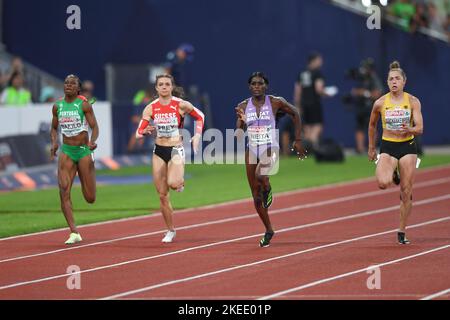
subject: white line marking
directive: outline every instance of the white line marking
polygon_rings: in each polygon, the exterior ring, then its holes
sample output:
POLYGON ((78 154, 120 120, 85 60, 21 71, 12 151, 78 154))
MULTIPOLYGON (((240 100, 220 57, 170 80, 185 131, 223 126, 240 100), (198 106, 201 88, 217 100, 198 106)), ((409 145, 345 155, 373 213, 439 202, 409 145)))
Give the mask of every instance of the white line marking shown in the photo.
MULTIPOLYGON (((321 186, 307 188, 276 193, 274 194, 278 197, 311 192, 330 189, 337 187, 342 187, 355 185, 373 181, 375 181, 373 177, 368 177, 366 178, 358 179, 350 181, 333 183, 321 186)), ((81 225, 77 228, 83 228, 96 226, 137 220, 150 218, 161 215, 161 212, 156 212, 148 215, 144 215, 133 217, 112 220, 81 225)), ((252 198, 246 198, 244 199, 234 200, 216 204, 178 210, 174 213, 195 212, 199 210, 214 208, 248 202, 253 202, 252 198)), ((20 235, 4 238, 0 238, 0 242, 2 241, 38 235, 45 234, 67 230, 67 227, 33 233, 20 235)), ((448 169, 449 169, 449 165, 442 165, 420 170, 419 173, 425 173, 448 169)))
POLYGON ((447 294, 450 293, 450 288, 445 290, 444 290, 428 296, 422 298, 419 300, 431 300, 436 298, 447 294))
MULTIPOLYGON (((266 263, 314 251, 339 245, 357 241, 391 233, 398 231, 396 229, 386 231, 369 235, 359 237, 324 245, 283 255, 270 258, 269 259, 261 260, 255 262, 218 270, 211 272, 180 279, 170 281, 142 288, 121 293, 110 296, 100 299, 101 300, 107 300, 120 298, 126 296, 156 289, 162 287, 185 282, 223 273, 266 263)), ((446 217, 410 226, 409 228, 416 228, 422 226, 440 222, 450 220, 450 217, 446 217)), ((367 271, 367 267, 361 270, 367 271)))
MULTIPOLYGON (((348 196, 333 198, 332 199, 305 204, 280 209, 272 210, 270 213, 271 216, 277 214, 297 210, 321 206, 359 199, 367 197, 380 195, 388 193, 398 192, 398 189, 388 189, 386 190, 372 191, 348 196)), ((15 261, 30 258, 53 254, 73 250, 120 241, 133 239, 160 234, 166 232, 166 230, 159 230, 157 231, 134 235, 102 241, 60 249, 40 253, 21 256, 0 260, 0 263, 15 261)), ((246 214, 241 216, 200 223, 177 228, 177 230, 182 230, 230 222, 256 217, 259 215, 255 214, 246 214)), ((436 185, 444 183, 450 182, 450 178, 443 178, 434 180, 422 182, 417 184, 414 189, 436 185)))
MULTIPOLYGON (((316 281, 300 286, 286 290, 275 293, 267 296, 262 297, 256 300, 267 300, 271 299, 276 298, 289 293, 298 291, 332 281, 353 275, 358 273, 362 273, 367 271, 367 267, 360 269, 346 273, 327 278, 316 281)), ((450 244, 449 244, 429 250, 425 251, 412 255, 397 259, 371 266, 371 268, 378 268, 414 258, 445 249, 450 248, 450 244)))
MULTIPOLYGON (((262 236, 258 233, 256 234, 208 244, 165 253, 157 255, 145 257, 137 259, 125 261, 118 263, 97 267, 90 269, 82 270, 76 273, 70 275, 92 272, 126 265, 154 259, 191 251, 239 241, 262 236)), ((385 212, 397 209, 397 205, 392 207, 369 211, 333 219, 316 222, 308 224, 291 227, 284 229, 278 230, 277 233, 281 233, 330 223, 352 219, 385 212)), ((11 284, 0 287, 0 290, 36 283, 62 278, 67 277, 69 274, 62 274, 53 276, 26 281, 11 284)), ((450 199, 450 195, 442 196, 419 201, 415 203, 416 206, 429 203, 450 199)), ((436 221, 441 221, 443 219, 433 220, 436 221)), ((321 246, 320 248, 329 246, 321 246)), ((443 220, 450 219, 450 217, 445 219, 443 220)))

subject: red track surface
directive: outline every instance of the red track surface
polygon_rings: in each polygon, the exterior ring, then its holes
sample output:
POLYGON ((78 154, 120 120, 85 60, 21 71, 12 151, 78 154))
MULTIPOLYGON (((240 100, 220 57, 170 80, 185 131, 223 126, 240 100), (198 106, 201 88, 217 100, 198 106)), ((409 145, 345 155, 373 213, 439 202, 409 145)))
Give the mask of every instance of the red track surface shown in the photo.
POLYGON ((89 299, 110 298, 133 299, 412 299, 419 299, 445 291, 435 299, 449 299, 450 276, 450 167, 419 171, 415 184, 413 212, 409 222, 408 236, 413 244, 406 246, 396 244, 396 229, 398 225, 399 192, 397 187, 384 191, 377 190, 374 180, 366 180, 276 195, 270 212, 276 233, 269 248, 259 248, 258 242, 263 232, 263 227, 249 200, 183 211, 174 215, 178 231, 174 243, 164 245, 160 242, 164 231, 162 219, 160 215, 81 227, 84 243, 71 247, 63 246, 68 231, 58 231, 0 240, 0 299, 89 299), (80 267, 81 290, 69 290, 67 268, 73 265, 80 267), (381 289, 369 289, 367 267, 380 264, 381 289))

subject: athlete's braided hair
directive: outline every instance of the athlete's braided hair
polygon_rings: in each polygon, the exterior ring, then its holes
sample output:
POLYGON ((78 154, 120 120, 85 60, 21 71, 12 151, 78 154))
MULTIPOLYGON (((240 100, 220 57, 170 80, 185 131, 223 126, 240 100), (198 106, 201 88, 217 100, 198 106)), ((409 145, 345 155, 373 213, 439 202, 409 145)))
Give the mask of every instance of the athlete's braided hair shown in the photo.
POLYGON ((248 84, 251 84, 251 80, 252 81, 254 77, 259 77, 263 79, 266 85, 270 84, 269 83, 269 81, 266 75, 263 73, 259 71, 255 72, 253 72, 248 79, 248 84))

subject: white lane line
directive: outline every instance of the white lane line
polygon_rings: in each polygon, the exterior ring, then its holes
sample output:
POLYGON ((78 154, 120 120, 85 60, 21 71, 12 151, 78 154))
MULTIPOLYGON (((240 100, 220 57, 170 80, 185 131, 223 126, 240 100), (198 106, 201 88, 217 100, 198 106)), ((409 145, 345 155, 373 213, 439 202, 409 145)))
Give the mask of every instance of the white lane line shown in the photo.
MULTIPOLYGON (((321 186, 275 193, 276 197, 282 196, 286 196, 330 189, 341 187, 351 186, 368 182, 375 181, 373 177, 369 177, 345 182, 333 183, 321 186)), ((157 212, 147 215, 118 219, 81 225, 77 228, 85 228, 90 227, 124 222, 145 219, 160 216, 162 212, 157 212)), ((247 199, 234 200, 216 204, 178 210, 174 213, 195 212, 199 210, 215 208, 247 202, 253 202, 252 198, 245 198, 247 199)), ((68 230, 67 227, 56 229, 21 235, 13 236, 4 238, 0 238, 0 242, 3 241, 39 235, 68 230)), ((430 168, 422 169, 417 173, 427 173, 436 171, 450 169, 449 165, 441 165, 430 168)), ((428 180, 433 182, 433 179, 428 180)))
MULTIPOLYGON (((285 208, 273 210, 270 213, 271 216, 277 214, 292 211, 327 205, 374 196, 382 195, 389 193, 398 192, 397 188, 384 190, 372 191, 349 196, 339 197, 327 200, 293 206, 285 208)), ((127 240, 150 236, 164 233, 167 230, 159 230, 157 231, 134 235, 102 241, 60 249, 40 253, 21 256, 0 260, 0 263, 15 261, 25 259, 47 255, 73 250, 77 250, 82 248, 111 243, 119 241, 127 240)), ((257 214, 246 214, 241 216, 200 223, 176 228, 179 230, 184 230, 217 224, 231 222, 251 218, 257 217, 257 214)), ((443 178, 417 183, 414 189, 422 188, 436 185, 450 182, 450 178, 443 178)))
MULTIPOLYGON (((262 297, 256 300, 267 300, 279 297, 288 294, 292 292, 296 292, 304 289, 312 287, 343 278, 360 273, 367 272, 368 268, 364 268, 331 277, 312 282, 307 284, 296 287, 269 295, 262 297)), ((421 252, 416 254, 393 260, 371 266, 370 268, 378 268, 418 257, 435 252, 446 249, 450 248, 450 244, 442 246, 429 250, 421 252)))
POLYGON ((436 298, 450 293, 450 288, 445 290, 444 290, 428 296, 422 298, 419 300, 431 300, 436 298))
MULTIPOLYGON (((31 284, 67 277, 73 275, 97 271, 141 262, 191 251, 206 248, 239 241, 261 236, 261 233, 232 239, 184 249, 165 253, 122 262, 93 268, 84 270, 70 274, 64 274, 15 283, 7 285, 1 286, 0 290, 31 284)), ((296 226, 283 229, 277 231, 278 235, 280 233, 321 225, 347 220, 372 215, 387 212, 398 209, 398 206, 392 206, 392 207, 368 211, 360 213, 342 217, 296 226)), ((450 195, 446 195, 438 197, 431 198, 415 202, 414 205, 417 206, 450 199, 450 195)), ((447 218, 439 219, 432 221, 442 221, 450 219, 450 217, 447 218)), ((407 229, 414 227, 412 226, 407 229)))
MULTIPOLYGON (((120 298, 131 295, 144 292, 171 285, 190 281, 211 276, 258 265, 303 254, 339 245, 379 236, 388 234, 398 231, 396 229, 386 231, 350 239, 316 247, 287 254, 253 262, 251 263, 235 266, 210 272, 184 278, 161 283, 142 288, 121 293, 102 298, 101 300, 108 300, 120 298)), ((450 220, 450 216, 445 218, 442 218, 433 220, 410 226, 409 229, 450 220)), ((366 267, 363 271, 367 271, 366 267)))

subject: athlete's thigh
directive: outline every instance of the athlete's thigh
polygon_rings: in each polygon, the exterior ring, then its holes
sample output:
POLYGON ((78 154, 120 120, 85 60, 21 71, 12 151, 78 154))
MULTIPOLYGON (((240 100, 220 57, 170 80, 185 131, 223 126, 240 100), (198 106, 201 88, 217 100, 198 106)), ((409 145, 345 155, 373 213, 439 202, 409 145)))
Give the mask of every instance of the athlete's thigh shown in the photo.
POLYGON ((276 173, 274 169, 278 169, 275 167, 278 163, 278 151, 276 150, 270 149, 272 150, 266 150, 268 151, 262 153, 260 157, 260 161, 257 166, 256 170, 256 174, 262 176, 268 176, 273 174, 276 173))
POLYGON ((183 180, 184 175, 185 161, 184 148, 182 147, 174 147, 172 150, 172 154, 171 159, 168 163, 168 181, 170 182, 183 180))
POLYGON ((166 194, 168 191, 167 179, 167 175, 168 167, 164 160, 162 159, 158 156, 154 154, 153 153, 152 162, 152 170, 153 178, 156 189, 158 193, 162 194, 166 194))
POLYGON ((95 168, 93 158, 93 154, 81 158, 78 162, 78 172, 83 192, 85 192, 91 195, 95 194, 96 186, 95 168))
POLYGON ((62 152, 59 154, 58 165, 58 182, 60 187, 65 188, 69 188, 71 187, 77 170, 77 166, 69 156, 62 152))
POLYGON ((410 186, 413 184, 415 177, 416 167, 417 155, 415 154, 408 154, 404 156, 399 160, 399 166, 401 181, 401 185, 404 186, 410 186))
POLYGON ((251 189, 256 189, 258 185, 258 182, 256 178, 256 171, 258 163, 253 158, 250 154, 251 153, 247 150, 245 155, 245 159, 246 171, 248 182, 251 189))
POLYGON ((377 164, 376 171, 376 176, 379 181, 383 181, 391 179, 398 162, 399 161, 395 158, 386 153, 382 153, 377 164))

